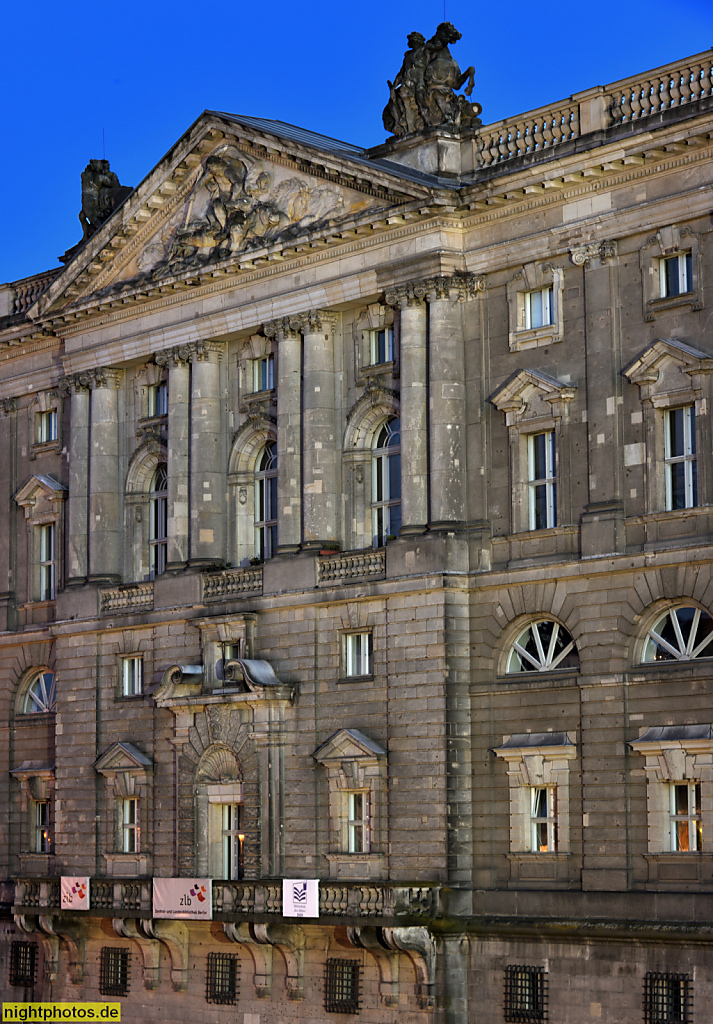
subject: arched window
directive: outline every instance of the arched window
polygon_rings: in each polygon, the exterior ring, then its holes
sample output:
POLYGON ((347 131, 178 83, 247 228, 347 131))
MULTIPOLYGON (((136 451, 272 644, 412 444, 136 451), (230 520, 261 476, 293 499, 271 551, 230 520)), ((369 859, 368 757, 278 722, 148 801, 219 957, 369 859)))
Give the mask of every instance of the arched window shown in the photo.
POLYGON ((41 713, 54 712, 56 708, 56 687, 55 676, 51 671, 43 670, 34 677, 27 689, 22 707, 23 713, 41 713))
POLYGON ((376 433, 373 449, 372 521, 373 547, 380 547, 390 538, 398 535, 401 523, 400 419, 395 417, 386 422, 376 433))
POLYGON ((646 663, 677 660, 686 661, 701 657, 713 657, 713 647, 709 646, 713 640, 713 618, 706 612, 694 606, 682 606, 666 610, 649 629, 644 646, 642 661, 646 663))
POLYGON ((262 560, 273 556, 277 546, 277 444, 271 441, 265 447, 256 462, 255 483, 255 557, 262 560))
POLYGON ((510 673, 531 672, 545 672, 557 669, 566 669, 575 670, 579 668, 579 658, 575 644, 569 632, 558 623, 552 620, 541 620, 528 624, 516 638, 509 652, 506 671, 510 673))
POLYGON ((159 463, 156 468, 150 485, 150 573, 152 578, 163 573, 166 567, 167 553, 167 464, 159 463))

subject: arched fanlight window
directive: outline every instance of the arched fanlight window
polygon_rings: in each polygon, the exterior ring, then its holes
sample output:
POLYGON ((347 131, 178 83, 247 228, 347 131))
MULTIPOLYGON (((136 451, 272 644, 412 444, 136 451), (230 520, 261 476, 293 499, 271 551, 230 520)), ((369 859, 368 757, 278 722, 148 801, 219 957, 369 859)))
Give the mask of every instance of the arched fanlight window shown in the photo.
POLYGON ((150 567, 151 579, 163 573, 166 569, 167 551, 167 465, 159 462, 154 473, 150 488, 150 567))
POLYGON ((550 620, 541 620, 529 623, 517 637, 512 646, 507 661, 507 673, 552 671, 556 669, 579 669, 579 658, 575 644, 569 632, 557 622, 550 620))
POLYGON ((34 677, 27 689, 22 707, 23 713, 41 713, 54 712, 56 708, 56 684, 54 674, 50 671, 41 671, 34 677))
POLYGON ((645 641, 642 661, 646 663, 675 660, 686 661, 701 657, 713 657, 713 649, 710 645, 713 640, 713 618, 706 612, 694 606, 683 606, 666 610, 654 623, 649 630, 645 641))
POLYGON ((277 545, 277 446, 275 442, 270 442, 265 447, 256 462, 255 483, 255 557, 262 560, 272 557, 275 553, 277 545))
POLYGON ((373 447, 372 521, 373 525, 373 547, 382 546, 389 538, 397 536, 401 525, 401 469, 400 418, 391 418, 377 432, 373 447))

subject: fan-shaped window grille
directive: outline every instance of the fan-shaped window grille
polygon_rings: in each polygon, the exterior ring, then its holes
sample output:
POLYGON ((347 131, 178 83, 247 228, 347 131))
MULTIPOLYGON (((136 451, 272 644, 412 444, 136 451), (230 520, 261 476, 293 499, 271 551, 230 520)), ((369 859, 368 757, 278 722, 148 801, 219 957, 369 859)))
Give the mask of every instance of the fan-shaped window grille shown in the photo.
POLYGON ((512 646, 507 661, 507 673, 534 672, 544 672, 559 669, 579 669, 579 658, 575 644, 569 632, 558 623, 551 620, 541 620, 530 623, 518 636, 512 646))
POLYGON ((54 712, 56 708, 56 685, 54 673, 48 671, 44 671, 37 674, 28 687, 22 708, 24 713, 39 713, 54 712))
POLYGON ((669 609, 658 618, 648 632, 644 647, 642 661, 646 663, 677 660, 686 661, 701 657, 713 657, 713 618, 706 612, 691 605, 669 609))

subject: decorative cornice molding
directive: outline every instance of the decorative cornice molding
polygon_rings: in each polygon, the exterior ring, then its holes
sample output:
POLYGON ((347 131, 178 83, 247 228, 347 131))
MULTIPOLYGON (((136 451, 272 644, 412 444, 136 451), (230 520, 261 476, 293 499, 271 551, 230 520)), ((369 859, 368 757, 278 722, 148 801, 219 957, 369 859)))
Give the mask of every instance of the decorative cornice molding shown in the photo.
POLYGON ((617 245, 615 241, 601 241, 570 249, 570 255, 573 264, 577 266, 584 266, 588 268, 591 264, 591 260, 599 258, 601 265, 605 265, 607 260, 616 258, 617 254, 617 245))

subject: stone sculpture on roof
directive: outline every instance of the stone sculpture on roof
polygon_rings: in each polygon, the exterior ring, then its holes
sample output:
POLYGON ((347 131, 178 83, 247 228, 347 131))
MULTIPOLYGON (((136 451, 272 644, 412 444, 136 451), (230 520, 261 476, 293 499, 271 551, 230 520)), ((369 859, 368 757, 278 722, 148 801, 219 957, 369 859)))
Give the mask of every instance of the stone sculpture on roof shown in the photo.
POLYGON ((472 66, 462 73, 457 62, 450 53, 449 46, 460 39, 461 35, 449 21, 439 25, 433 37, 427 41, 419 32, 411 32, 407 38, 409 48, 404 55, 403 65, 392 83, 389 80, 390 98, 383 112, 383 122, 386 129, 398 136, 440 127, 455 129, 480 126, 481 105, 468 101, 474 86, 474 70, 472 66), (455 94, 467 82, 464 96, 455 94))
POLYGON ((105 159, 91 159, 81 175, 82 207, 79 214, 79 218, 83 231, 83 239, 59 258, 63 262, 67 263, 79 249, 104 223, 133 190, 131 186, 121 185, 117 175, 111 171, 109 162, 105 159))

